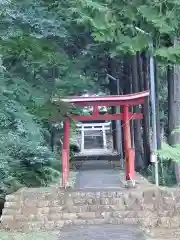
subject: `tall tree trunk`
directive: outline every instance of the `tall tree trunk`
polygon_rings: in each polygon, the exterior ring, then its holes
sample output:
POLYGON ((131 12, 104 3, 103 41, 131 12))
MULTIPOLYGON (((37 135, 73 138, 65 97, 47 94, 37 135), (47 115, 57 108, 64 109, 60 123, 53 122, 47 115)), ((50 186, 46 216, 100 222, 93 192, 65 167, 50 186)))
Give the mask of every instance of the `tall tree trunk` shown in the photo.
MULTIPOLYGON (((116 121, 112 120, 111 123, 112 121, 112 131, 113 145, 113 149, 116 150, 117 150, 116 128, 116 121)), ((115 80, 111 79, 109 81, 109 90, 111 95, 116 95, 117 93, 117 84, 115 80)), ((113 77, 114 73, 114 61, 110 56, 108 59, 108 63, 107 70, 108 74, 112 75, 113 77)), ((117 107, 113 106, 111 108, 111 113, 114 114, 116 113, 116 108, 117 107)))
MULTIPOLYGON (((147 98, 146 97, 144 105, 142 107, 142 111, 144 116, 142 121, 143 131, 143 138, 144 156, 144 162, 146 169, 150 163, 150 130, 149 113, 149 99, 147 98)), ((143 80, 143 90, 149 90, 148 77, 148 59, 145 52, 143 53, 142 54, 142 62, 143 80)))
MULTIPOLYGON (((178 130, 174 132, 172 131, 174 130, 180 126, 180 67, 179 65, 175 65, 172 69, 168 68, 168 134, 169 132, 168 139, 168 143, 172 146, 178 144, 180 144, 180 134, 179 130, 178 130)), ((174 164, 175 168, 176 180, 179 185, 180 182, 180 166, 179 162, 174 164)))
MULTIPOLYGON (((180 131, 178 130, 174 132, 171 132, 180 126, 180 65, 174 65, 174 67, 172 69, 168 68, 168 132, 169 134, 168 139, 168 143, 173 146, 173 145, 180 144, 180 131)), ((176 178, 178 185, 180 182, 180 163, 175 163, 175 170, 176 178)), ((175 40, 175 45, 179 45, 179 40, 175 40)))
MULTIPOLYGON (((117 147, 117 151, 120 156, 120 166, 122 167, 124 166, 123 153, 122 137, 123 133, 122 128, 122 120, 116 120, 116 130, 117 128, 116 135, 117 147)), ((116 69, 117 85, 117 94, 121 94, 122 96, 123 92, 122 89, 123 85, 122 81, 123 77, 122 79, 123 63, 123 61, 122 60, 120 61, 116 61, 116 69)), ((116 113, 120 113, 121 111, 121 106, 117 106, 116 109, 116 113)))
POLYGON ((174 104, 174 84, 173 71, 173 67, 169 66, 167 68, 167 73, 168 89, 168 130, 167 135, 168 133, 167 139, 169 144, 172 145, 174 144, 174 141, 172 131, 174 130, 175 126, 175 108, 173 104, 174 104))
MULTIPOLYGON (((141 127, 141 123, 139 120, 135 120, 134 123, 134 133, 135 151, 135 166, 137 171, 144 168, 143 155, 142 140, 141 127)), ((138 75, 137 56, 133 56, 132 59, 132 87, 133 93, 139 92, 139 86, 138 75)), ((140 110, 139 106, 136 106, 135 109, 136 112, 140 112, 140 110)))
POLYGON ((157 138, 157 148, 160 149, 161 149, 161 130, 160 121, 159 106, 159 85, 158 72, 158 68, 156 60, 155 63, 155 83, 156 99, 156 122, 157 138))

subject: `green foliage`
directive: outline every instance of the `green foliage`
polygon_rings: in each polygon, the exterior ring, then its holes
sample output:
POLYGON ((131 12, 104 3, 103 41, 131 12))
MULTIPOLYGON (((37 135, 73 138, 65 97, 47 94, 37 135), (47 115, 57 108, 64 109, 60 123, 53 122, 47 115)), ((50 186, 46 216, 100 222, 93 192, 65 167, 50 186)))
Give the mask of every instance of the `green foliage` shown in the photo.
MULTIPOLYGON (((173 162, 171 160, 161 161, 159 157, 158 165, 159 179, 159 184, 162 186, 168 186, 170 187, 175 185, 176 183, 176 178, 174 168, 175 170, 173 162)), ((149 180, 149 181, 155 184, 155 178, 154 174, 155 170, 154 167, 154 163, 153 165, 150 165, 146 171, 141 173, 149 180)))
POLYGON ((160 158, 164 160, 172 160, 176 162, 179 162, 180 160, 180 145, 170 146, 169 144, 165 143, 163 143, 162 148, 158 153, 160 158))
POLYGON ((174 47, 164 47, 160 48, 156 51, 155 56, 159 59, 164 63, 176 64, 179 63, 180 59, 180 47, 178 46, 174 47))
POLYGON ((160 0, 152 1, 146 0, 143 6, 142 1, 119 1, 113 0, 109 1, 105 0, 93 0, 95 1, 87 0, 75 0, 72 10, 78 24, 84 24, 90 28, 93 39, 98 43, 107 43, 109 47, 109 51, 114 56, 125 54, 134 54, 138 51, 142 51, 148 47, 149 36, 140 32, 135 29, 136 26, 146 31, 150 34, 152 39, 156 40, 156 49, 155 54, 160 60, 173 63, 178 61, 180 61, 179 47, 175 46, 170 48, 165 45, 163 40, 169 36, 171 40, 179 34, 180 18, 179 19, 180 4, 176 1, 168 0, 164 2, 160 0))
POLYGON ((159 151, 158 149, 158 157, 161 164, 160 165, 160 174, 159 172, 160 179, 160 183, 163 185, 168 185, 170 186, 176 184, 176 179, 174 163, 176 162, 179 163, 180 161, 180 145, 177 145, 173 146, 173 147, 166 143, 164 143, 163 142, 162 147, 159 151))
MULTIPOLYGON (((27 94, 24 99, 22 95, 25 80, 16 78, 12 79, 7 76, 8 74, 1 73, 1 81, 2 87, 0 91, 1 100, 0 105, 0 139, 1 143, 0 148, 0 156, 1 160, 0 171, 1 186, 0 184, 1 197, 8 192, 15 190, 22 186, 30 186, 47 185, 51 181, 54 176, 58 177, 59 173, 57 170, 53 169, 51 165, 54 160, 54 157, 46 145, 43 136, 42 127, 37 118, 29 112, 27 106, 26 108, 27 95, 30 94, 31 88, 26 89, 27 94), (7 84, 7 82, 11 82, 11 84, 7 84), (16 84, 17 88, 13 88, 16 84)), ((28 100, 32 102, 32 99, 28 100)))
POLYGON ((68 110, 67 106, 61 103, 56 107, 51 101, 52 97, 73 94, 86 88, 93 85, 81 70, 81 66, 78 59, 74 57, 69 48, 78 52, 76 45, 76 40, 71 38, 72 32, 69 32, 69 14, 67 10, 69 2, 43 1, 4 1, 0 3, 1 11, 0 18, 1 22, 0 47, 0 79, 1 83, 0 96, 0 157, 1 161, 0 168, 0 197, 4 197, 5 194, 16 190, 20 187, 25 186, 31 187, 36 186, 45 186, 59 177, 61 168, 56 163, 56 153, 52 153, 44 137, 48 130, 45 123, 51 124, 49 118, 56 117, 60 120, 65 116, 68 110))
MULTIPOLYGON (((160 1, 162 0, 140 2, 142 1, 92 0, 70 0, 64 1, 46 0, 3 0, 0 4, 0 18, 1 22, 0 29, 0 79, 1 83, 0 96, 0 148, 1 156, 0 175, 1 183, 0 188, 1 196, 21 186, 31 186, 46 185, 59 175, 55 161, 55 157, 51 152, 44 137, 48 130, 46 126, 50 123, 49 118, 61 121, 70 109, 60 101, 58 105, 52 104, 51 98, 69 95, 77 95, 85 90, 99 90, 101 84, 106 85, 105 75, 108 67, 108 60, 110 56, 118 61, 125 55, 131 55, 148 48, 148 37, 136 31, 135 25, 150 33, 155 43, 155 57, 162 63, 180 63, 180 51, 179 46, 167 47, 167 37, 172 41, 175 36, 179 36, 180 16, 179 18, 180 6, 179 1, 175 0, 160 1)), ((178 154, 173 155, 176 148, 165 147, 160 155, 164 154, 165 158, 175 160, 179 158, 178 154)), ((80 109, 73 109, 77 113, 80 109)))

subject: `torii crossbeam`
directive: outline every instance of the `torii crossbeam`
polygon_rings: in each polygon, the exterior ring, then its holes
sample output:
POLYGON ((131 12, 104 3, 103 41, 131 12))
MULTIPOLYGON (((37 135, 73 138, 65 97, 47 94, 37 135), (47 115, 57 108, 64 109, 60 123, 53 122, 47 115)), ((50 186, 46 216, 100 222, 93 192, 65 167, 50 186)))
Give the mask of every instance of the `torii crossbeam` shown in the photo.
MULTIPOLYGON (((135 176, 135 169, 134 164, 135 152, 133 148, 132 149, 131 139, 130 124, 130 120, 139 120, 143 118, 143 113, 136 113, 129 111, 129 107, 141 104, 144 104, 145 98, 149 97, 149 91, 146 91, 137 93, 124 95, 96 96, 85 97, 77 96, 64 98, 60 100, 66 103, 75 105, 76 106, 93 106, 93 111, 91 115, 71 115, 71 118, 80 121, 105 120, 122 120, 123 122, 124 147, 125 153, 125 172, 126 180, 133 180, 135 176), (98 106, 121 106, 123 111, 118 114, 110 114, 108 113, 104 115, 99 114, 98 106)), ((70 130, 70 126, 69 119, 64 119, 64 134, 62 154, 62 185, 67 187, 69 179, 69 150, 70 130)), ((57 101, 56 99, 53 101, 57 101)))

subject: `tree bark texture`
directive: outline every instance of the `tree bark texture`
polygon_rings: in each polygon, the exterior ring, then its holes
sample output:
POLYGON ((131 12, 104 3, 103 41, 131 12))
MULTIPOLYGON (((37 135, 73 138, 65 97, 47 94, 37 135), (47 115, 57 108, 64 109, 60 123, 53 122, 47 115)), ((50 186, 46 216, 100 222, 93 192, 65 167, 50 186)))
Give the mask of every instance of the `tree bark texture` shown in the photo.
POLYGON ((160 117, 159 110, 160 112, 159 105, 159 86, 158 71, 157 63, 155 60, 155 84, 156 100, 156 122, 157 138, 157 149, 161 149, 161 130, 160 121, 160 117))
MULTIPOLYGON (((134 133, 135 151, 135 167, 137 171, 144 168, 143 155, 142 139, 141 128, 141 121, 137 120, 135 120, 134 123, 134 133)), ((132 87, 133 93, 139 92, 139 82, 138 69, 137 56, 133 56, 132 59, 132 87)), ((135 112, 140 112, 140 110, 139 106, 136 106, 135 108, 135 112)))
MULTIPOLYGON (((180 125, 180 65, 174 65, 173 69, 168 68, 168 134, 169 132, 168 139, 168 143, 173 146, 174 145, 180 144, 180 129, 179 131, 180 125), (173 131, 178 128, 178 130, 174 132, 173 131)), ((180 182, 180 163, 175 163, 175 170, 176 178, 178 185, 180 182)), ((179 45, 180 41, 179 40, 175 40, 175 45, 179 45)))
MULTIPOLYGON (((110 95, 116 95, 117 93, 117 84, 115 80, 111 79, 109 79, 109 87, 110 95)), ((116 128, 116 123, 113 119, 111 122, 112 122, 112 129, 113 145, 113 149, 116 150, 117 150, 116 128)), ((114 74, 114 60, 110 57, 109 56, 108 61, 107 71, 112 77, 114 74)), ((114 114, 116 113, 116 107, 112 106, 111 109, 111 113, 114 114)))
MULTIPOLYGON (((150 163, 150 128, 149 111, 149 99, 147 98, 146 97, 144 105, 142 106, 143 118, 142 122, 143 132, 143 138, 144 156, 144 162, 146 169, 150 163)), ((143 89, 141 90, 149 90, 149 85, 148 78, 149 80, 148 73, 148 59, 146 53, 144 53, 146 52, 142 53, 142 63, 143 81, 143 89)))

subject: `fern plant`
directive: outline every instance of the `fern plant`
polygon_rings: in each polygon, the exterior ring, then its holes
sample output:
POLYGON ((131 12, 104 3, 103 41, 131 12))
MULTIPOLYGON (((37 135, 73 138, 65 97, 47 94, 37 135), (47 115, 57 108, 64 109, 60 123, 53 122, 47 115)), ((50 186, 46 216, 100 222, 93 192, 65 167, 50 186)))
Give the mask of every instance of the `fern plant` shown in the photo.
POLYGON ((166 160, 172 160, 176 162, 180 162, 180 145, 178 144, 179 145, 170 146, 169 144, 165 143, 162 144, 162 149, 158 151, 158 154, 161 159, 166 160))

